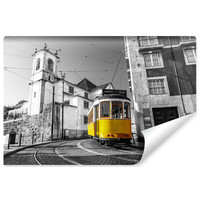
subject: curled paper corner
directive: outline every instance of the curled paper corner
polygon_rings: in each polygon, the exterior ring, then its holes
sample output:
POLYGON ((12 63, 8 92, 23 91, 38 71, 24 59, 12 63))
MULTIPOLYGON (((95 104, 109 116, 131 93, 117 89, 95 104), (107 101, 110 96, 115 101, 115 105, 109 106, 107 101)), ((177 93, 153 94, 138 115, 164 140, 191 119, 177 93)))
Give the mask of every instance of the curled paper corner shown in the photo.
MULTIPOLYGON (((165 158, 167 159, 173 154, 171 153, 175 154, 175 152, 170 151, 172 150, 170 144, 171 139, 175 139, 174 138, 177 132, 177 136, 180 140, 182 142, 181 137, 185 137, 184 141, 188 139, 187 132, 185 133, 182 129, 188 124, 189 126, 190 121, 195 117, 196 113, 196 112, 188 115, 162 124, 143 131, 142 132, 144 136, 145 145, 143 154, 141 159, 138 164, 138 165, 149 164, 151 165, 153 160, 152 158, 154 153, 159 152, 162 147, 166 144, 166 148, 170 149, 169 150, 169 157, 165 158)), ((179 146, 179 144, 177 144, 177 149, 179 146)), ((157 163, 161 160, 157 161, 155 162, 157 163)))

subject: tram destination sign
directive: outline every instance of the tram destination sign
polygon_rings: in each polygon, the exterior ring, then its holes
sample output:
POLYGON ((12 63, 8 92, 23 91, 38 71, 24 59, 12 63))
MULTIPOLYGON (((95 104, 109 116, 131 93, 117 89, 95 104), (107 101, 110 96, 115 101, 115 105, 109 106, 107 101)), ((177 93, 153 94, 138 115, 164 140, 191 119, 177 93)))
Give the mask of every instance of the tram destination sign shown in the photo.
POLYGON ((127 91, 125 90, 117 90, 103 89, 103 95, 117 95, 118 96, 119 95, 125 97, 127 97, 127 91))

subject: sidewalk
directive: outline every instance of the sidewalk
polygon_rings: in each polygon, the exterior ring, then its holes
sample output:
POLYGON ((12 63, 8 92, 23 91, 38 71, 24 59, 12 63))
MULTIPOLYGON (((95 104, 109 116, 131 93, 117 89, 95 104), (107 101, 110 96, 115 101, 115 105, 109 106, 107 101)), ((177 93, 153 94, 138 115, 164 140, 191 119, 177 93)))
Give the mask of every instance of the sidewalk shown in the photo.
POLYGON ((132 146, 136 147, 134 148, 144 149, 145 145, 144 143, 138 142, 136 140, 135 145, 133 142, 132 146))
POLYGON ((27 145, 21 145, 19 148, 19 144, 11 144, 8 150, 8 145, 6 145, 8 144, 4 145, 4 155, 8 153, 16 150, 17 149, 22 148, 26 146, 29 146, 27 145))
POLYGON ((8 147, 8 146, 6 143, 4 146, 4 153, 3 151, 4 156, 7 156, 11 154, 19 151, 23 149, 30 148, 34 146, 45 144, 51 143, 52 142, 56 142, 54 141, 47 141, 49 142, 40 143, 36 143, 27 145, 23 145, 19 146, 19 144, 12 144, 9 146, 9 150, 8 147))

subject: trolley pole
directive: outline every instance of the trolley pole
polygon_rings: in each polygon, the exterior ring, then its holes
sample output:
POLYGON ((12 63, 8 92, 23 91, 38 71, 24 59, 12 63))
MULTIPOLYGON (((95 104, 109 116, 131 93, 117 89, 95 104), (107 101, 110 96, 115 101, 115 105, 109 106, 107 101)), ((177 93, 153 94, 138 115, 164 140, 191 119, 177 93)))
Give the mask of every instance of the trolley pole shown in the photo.
POLYGON ((62 130, 61 139, 64 139, 64 87, 65 73, 63 73, 61 72, 62 86, 62 91, 63 89, 62 94, 62 130))

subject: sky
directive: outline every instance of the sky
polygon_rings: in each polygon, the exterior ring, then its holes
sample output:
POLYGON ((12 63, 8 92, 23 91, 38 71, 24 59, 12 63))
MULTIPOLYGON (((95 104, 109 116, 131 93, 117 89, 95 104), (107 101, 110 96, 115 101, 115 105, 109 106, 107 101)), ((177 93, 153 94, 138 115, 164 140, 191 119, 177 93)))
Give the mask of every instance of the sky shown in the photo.
POLYGON ((28 100, 29 96, 29 85, 31 76, 32 62, 32 55, 37 47, 37 49, 43 48, 45 42, 52 52, 61 49, 61 51, 58 51, 60 59, 60 63, 58 69, 66 73, 65 80, 75 84, 79 83, 82 79, 86 78, 98 86, 105 83, 109 82, 113 79, 113 84, 115 89, 120 89, 127 90, 128 97, 131 98, 128 86, 128 78, 126 70, 125 59, 124 53, 122 56, 119 65, 117 69, 117 64, 120 58, 120 54, 124 49, 123 37, 68 37, 29 37, 16 37, 5 37, 4 40, 4 105, 14 105, 23 99, 28 100), (115 75, 116 68, 117 70, 115 75))

